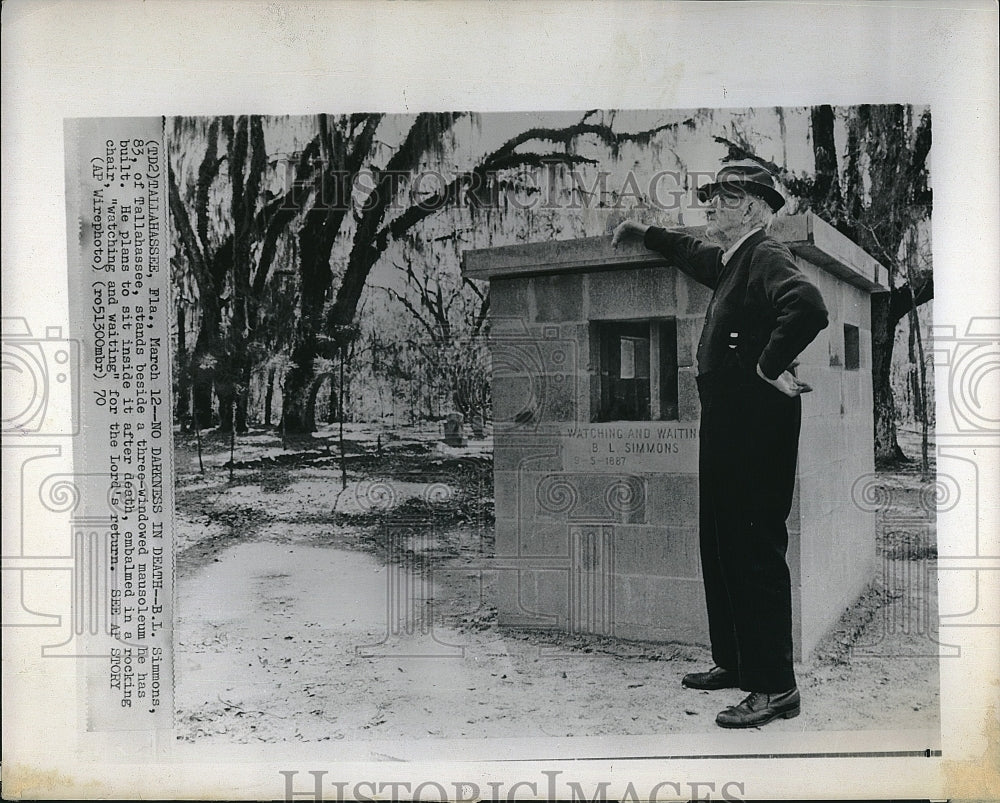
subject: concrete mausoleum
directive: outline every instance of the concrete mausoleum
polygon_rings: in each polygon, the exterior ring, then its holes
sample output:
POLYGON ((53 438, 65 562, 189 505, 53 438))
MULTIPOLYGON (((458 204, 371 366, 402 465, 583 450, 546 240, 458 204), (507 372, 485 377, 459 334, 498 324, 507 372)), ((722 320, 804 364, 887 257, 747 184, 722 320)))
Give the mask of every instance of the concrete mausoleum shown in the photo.
MULTIPOLYGON (((695 352, 711 292, 635 241, 612 249, 609 236, 470 251, 464 255, 463 275, 490 281, 498 606, 501 623, 610 635, 628 639, 709 643, 698 550, 698 403, 695 352)), ((797 375, 815 389, 805 394, 795 495, 788 526, 796 658, 806 656, 872 578, 875 564, 875 518, 854 502, 854 484, 873 471, 870 293, 885 291, 886 270, 859 247, 812 214, 778 217, 770 234, 790 247, 800 268, 821 291, 831 322, 801 355, 797 375)))

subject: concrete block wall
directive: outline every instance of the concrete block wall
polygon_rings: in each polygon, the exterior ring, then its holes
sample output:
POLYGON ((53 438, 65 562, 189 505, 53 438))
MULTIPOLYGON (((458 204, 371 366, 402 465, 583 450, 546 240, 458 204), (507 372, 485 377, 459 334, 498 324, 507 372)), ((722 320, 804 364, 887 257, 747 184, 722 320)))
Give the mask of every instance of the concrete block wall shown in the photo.
POLYGON ((573 471, 562 459, 576 421, 589 426, 599 390, 599 357, 591 326, 593 320, 605 321, 676 317, 678 334, 678 399, 681 419, 696 426, 698 409, 694 354, 710 292, 673 269, 638 268, 493 281, 491 285, 491 311, 504 322, 492 331, 496 475, 497 558, 510 568, 501 571, 500 619, 503 623, 613 634, 626 638, 704 642, 707 631, 698 555, 696 466, 682 472, 573 471), (600 565, 581 565, 580 533, 605 557, 600 565), (632 501, 616 510, 608 506, 608 494, 622 482, 629 486, 632 501), (514 421, 526 408, 534 412, 530 420, 514 421))
POLYGON ((798 658, 809 654, 839 615, 850 606, 872 578, 876 564, 875 539, 875 514, 855 505, 855 484, 873 472, 870 297, 868 292, 843 282, 804 260, 797 259, 800 268, 819 287, 830 314, 830 323, 800 357, 799 376, 814 387, 814 392, 804 395, 797 482, 798 515, 789 518, 790 541, 795 541, 794 558, 789 561, 797 603, 794 611, 798 658), (860 368, 846 369, 844 357, 844 323, 858 327, 860 336, 860 368))
MULTIPOLYGON (((679 424, 696 429, 700 411, 695 380, 695 352, 710 292, 671 267, 648 263, 648 255, 601 254, 602 243, 574 241, 537 245, 540 261, 559 266, 557 272, 491 278, 496 505, 496 551, 501 585, 497 601, 502 623, 611 634, 627 638, 708 643, 698 552, 697 511, 697 440, 689 444, 688 459, 647 461, 636 468, 582 465, 575 428, 608 426, 590 423, 599 392, 599 355, 592 322, 672 317, 676 320, 679 424), (588 260, 584 271, 573 267, 574 258, 588 260)), ((870 288, 845 282, 843 277, 809 260, 818 254, 811 240, 797 259, 802 270, 820 289, 830 312, 830 324, 800 357, 799 375, 815 389, 803 397, 803 419, 795 496, 789 522, 788 560, 792 576, 796 657, 807 655, 873 576, 875 519, 852 502, 853 483, 872 471, 870 288), (859 327, 862 363, 857 371, 844 366, 844 322, 859 327)), ((497 257, 504 270, 517 270, 520 261, 531 263, 534 246, 516 246, 497 257)))

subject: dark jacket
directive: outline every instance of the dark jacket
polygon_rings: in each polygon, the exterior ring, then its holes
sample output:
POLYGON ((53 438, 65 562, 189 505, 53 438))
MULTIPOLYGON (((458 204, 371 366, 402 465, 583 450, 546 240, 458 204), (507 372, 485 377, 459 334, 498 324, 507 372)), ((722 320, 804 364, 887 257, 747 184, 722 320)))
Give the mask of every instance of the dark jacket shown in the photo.
POLYGON ((669 263, 714 291, 708 310, 697 353, 699 374, 703 375, 731 364, 734 350, 743 368, 755 371, 757 364, 766 378, 776 379, 828 323, 828 314, 818 289, 808 281, 796 265, 788 248, 759 230, 744 241, 726 265, 722 264, 723 249, 682 233, 651 226, 644 238, 645 246, 663 255, 669 263))

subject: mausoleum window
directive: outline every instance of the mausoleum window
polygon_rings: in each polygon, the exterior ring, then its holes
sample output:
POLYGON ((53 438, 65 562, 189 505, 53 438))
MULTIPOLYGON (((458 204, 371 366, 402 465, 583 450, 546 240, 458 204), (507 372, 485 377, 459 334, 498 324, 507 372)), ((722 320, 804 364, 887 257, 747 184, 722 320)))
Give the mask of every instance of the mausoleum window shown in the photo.
POLYGON ((677 335, 675 318, 633 321, 600 321, 592 323, 592 334, 597 344, 599 366, 594 381, 599 383, 599 394, 595 394, 595 404, 592 421, 633 421, 678 420, 677 363, 677 335))
POLYGON ((844 366, 846 370, 858 370, 860 367, 860 345, 859 330, 857 326, 844 323, 844 366))

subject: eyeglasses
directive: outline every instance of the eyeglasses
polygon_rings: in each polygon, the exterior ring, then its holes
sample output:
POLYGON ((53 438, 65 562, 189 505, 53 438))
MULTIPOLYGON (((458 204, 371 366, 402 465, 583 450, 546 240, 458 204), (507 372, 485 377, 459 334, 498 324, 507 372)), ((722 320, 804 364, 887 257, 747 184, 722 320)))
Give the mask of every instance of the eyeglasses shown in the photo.
POLYGON ((744 202, 756 200, 748 194, 741 194, 716 192, 706 201, 706 205, 710 208, 717 209, 738 209, 744 202))

